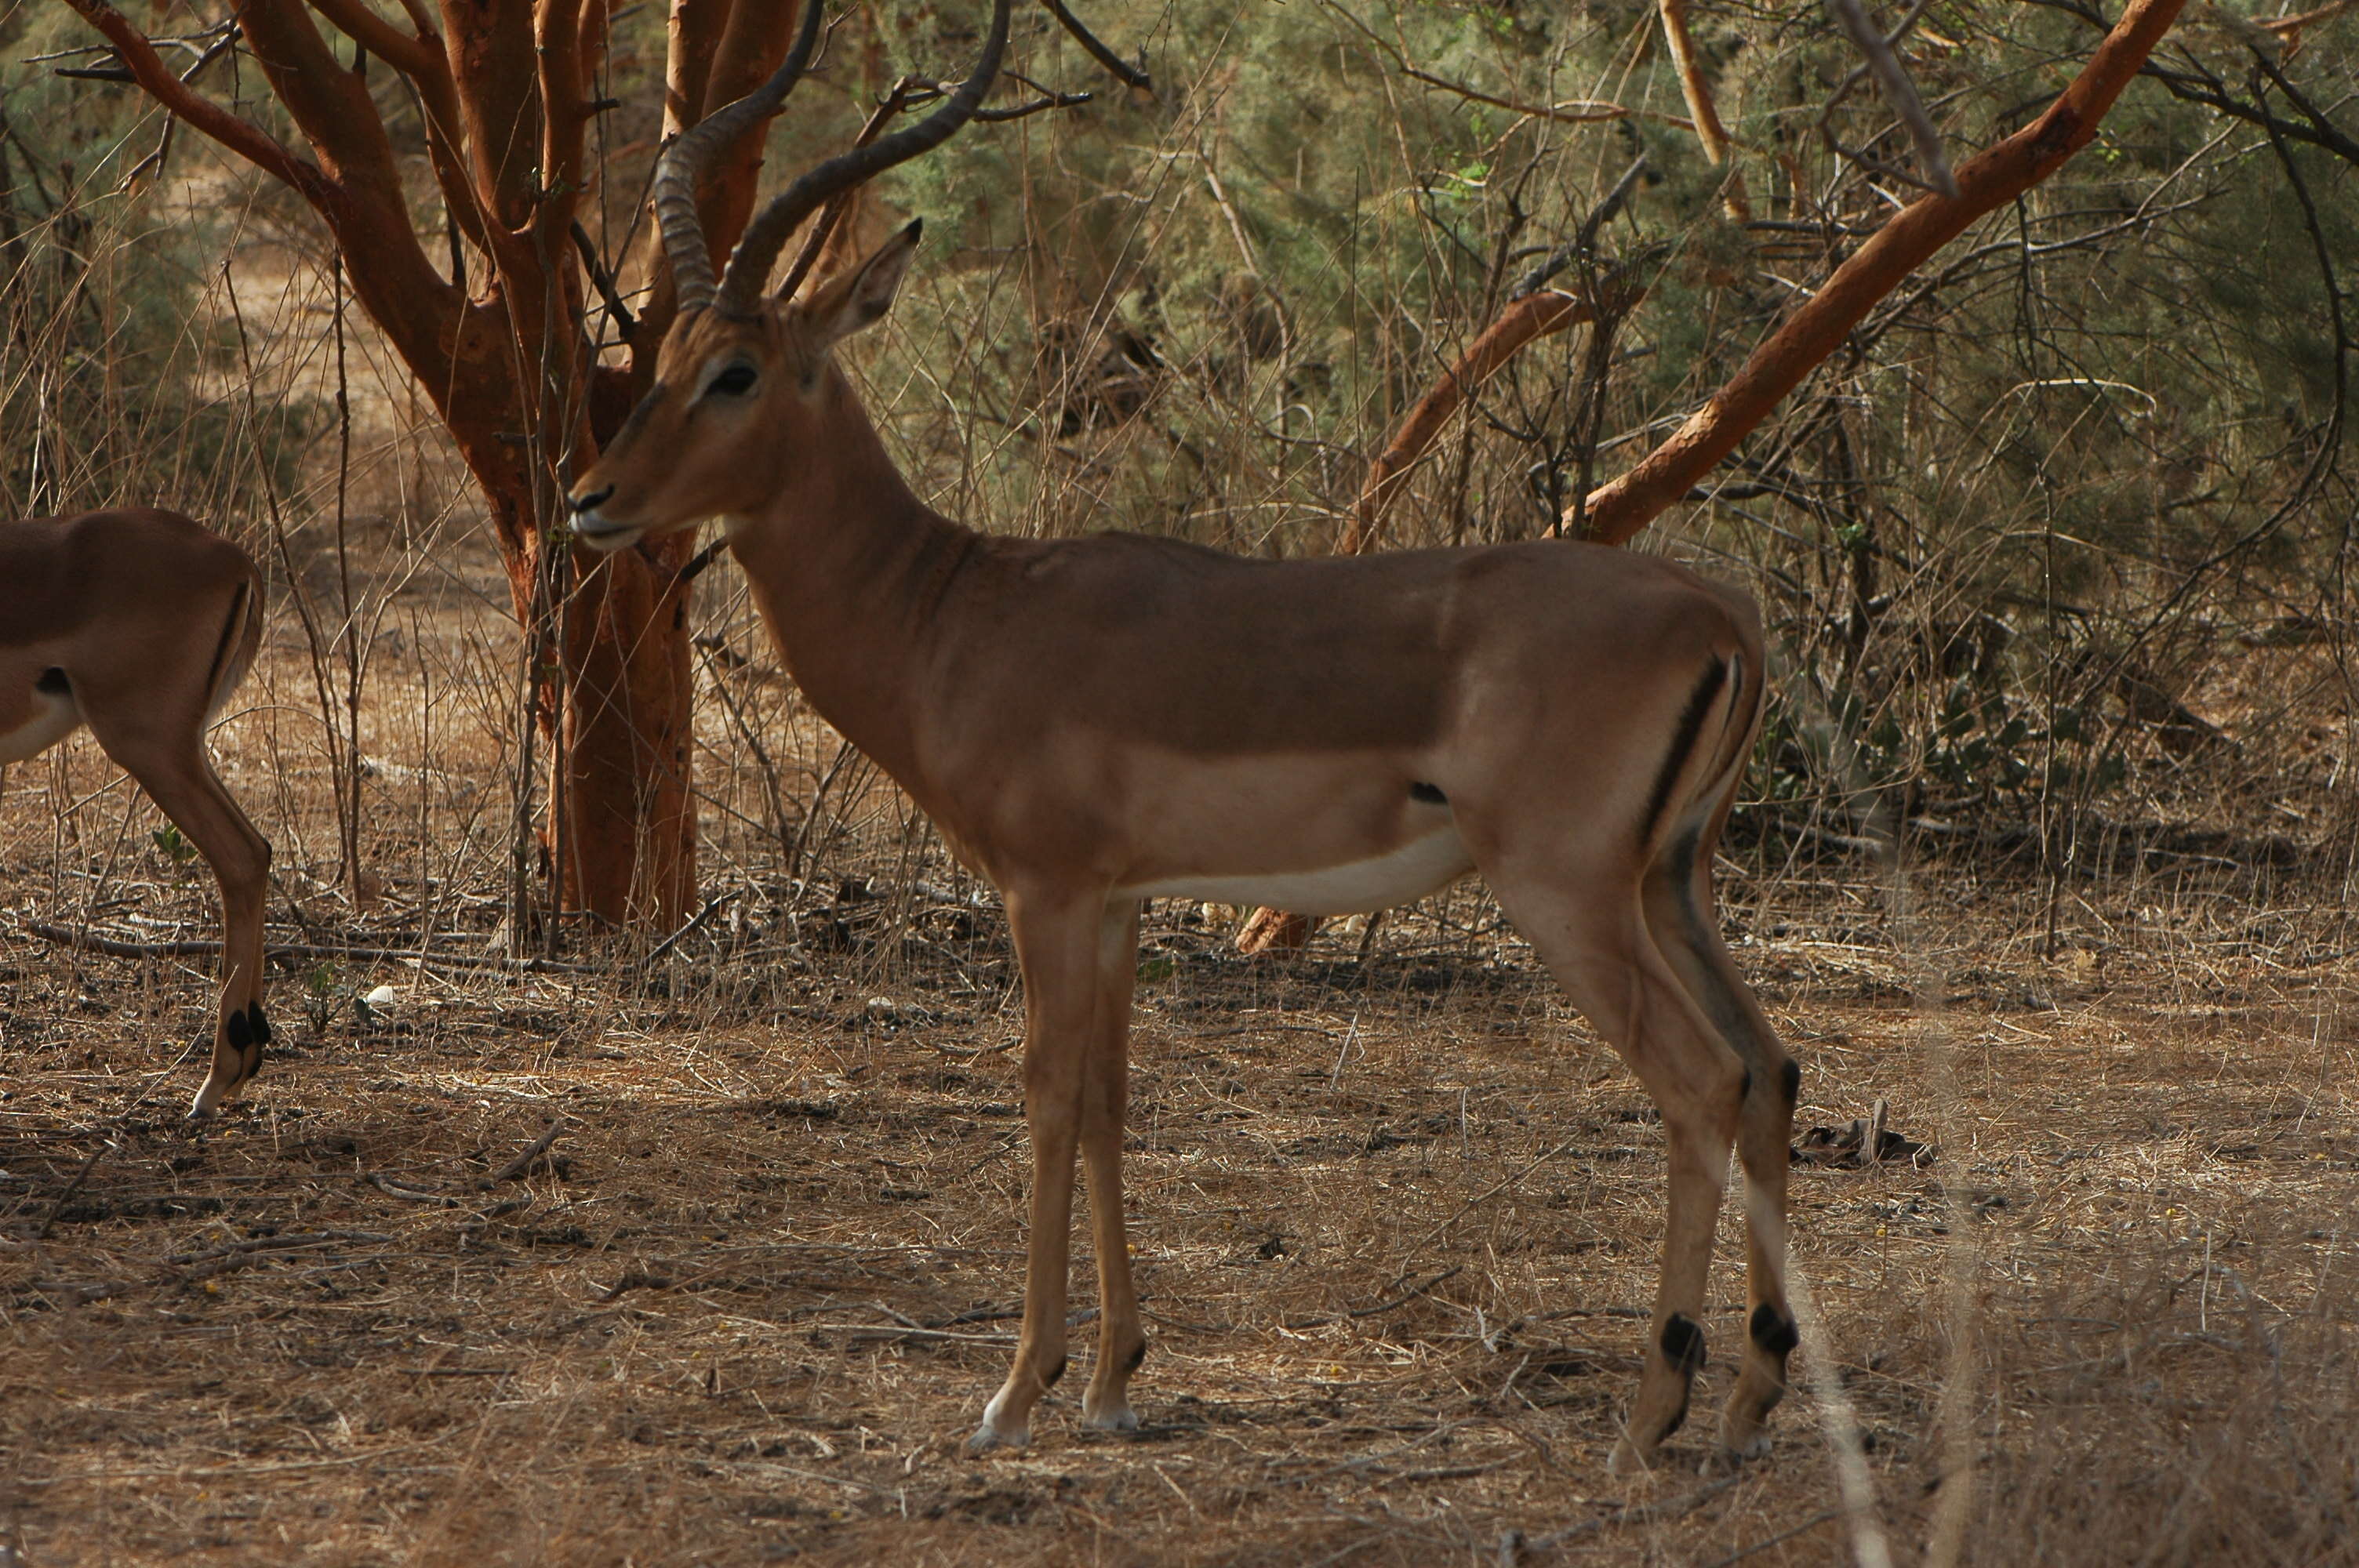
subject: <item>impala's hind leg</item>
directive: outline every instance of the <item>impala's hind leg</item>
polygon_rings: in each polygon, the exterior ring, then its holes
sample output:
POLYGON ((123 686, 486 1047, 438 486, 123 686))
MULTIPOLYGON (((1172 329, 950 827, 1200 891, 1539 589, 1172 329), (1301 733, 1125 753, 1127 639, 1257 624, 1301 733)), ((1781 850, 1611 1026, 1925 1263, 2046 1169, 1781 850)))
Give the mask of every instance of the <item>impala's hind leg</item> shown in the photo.
POLYGON ((1097 1003, 1084 1066, 1079 1142, 1091 1207, 1100 1291, 1101 1321, 1096 1360, 1082 1405, 1083 1424, 1101 1430, 1131 1431, 1139 1425, 1127 1400, 1128 1382, 1147 1351, 1130 1268, 1120 1167, 1126 1106, 1128 1031, 1138 961, 1138 903, 1130 900, 1110 907, 1100 928, 1097 976, 1097 1003))
POLYGON ((103 749, 135 779, 212 867, 219 884, 223 923, 223 979, 210 1070, 190 1108, 191 1118, 211 1117, 226 1098, 259 1072, 270 1031, 260 1004, 264 923, 270 848, 222 784, 203 749, 206 693, 197 685, 183 704, 114 703, 103 689, 79 693, 87 722, 103 749))
POLYGON ((1491 874, 1491 881, 1503 906, 1576 1003, 1625 1061, 1660 1109, 1669 1144, 1669 1192, 1661 1271, 1640 1384, 1612 1459, 1617 1473, 1652 1465, 1659 1444, 1680 1426, 1687 1412, 1693 1376, 1706 1359, 1701 1316, 1723 1176, 1746 1094, 1745 1066, 1711 1029, 1651 938, 1628 866, 1619 866, 1602 875, 1560 866, 1551 876, 1491 874))
POLYGON ((1799 1338, 1785 1291, 1786 1212, 1791 1126, 1801 1073, 1736 970, 1719 933, 1709 876, 1712 831, 1680 833, 1647 874, 1645 896, 1647 922, 1657 946, 1719 1036, 1745 1065, 1746 1087, 1736 1144, 1744 1174, 1747 1236, 1747 1333, 1741 1369, 1723 1412, 1722 1439, 1732 1454, 1750 1456, 1767 1450, 1763 1422, 1786 1392, 1788 1359, 1799 1338))

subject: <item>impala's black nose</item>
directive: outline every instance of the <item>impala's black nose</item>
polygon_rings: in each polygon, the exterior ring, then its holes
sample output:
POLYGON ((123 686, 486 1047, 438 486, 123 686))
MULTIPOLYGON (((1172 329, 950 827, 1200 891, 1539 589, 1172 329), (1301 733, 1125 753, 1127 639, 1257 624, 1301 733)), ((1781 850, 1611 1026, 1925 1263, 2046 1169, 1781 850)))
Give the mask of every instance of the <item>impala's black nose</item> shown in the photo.
POLYGON ((571 498, 570 504, 575 514, 584 514, 593 510, 613 495, 614 487, 610 484, 592 492, 581 493, 571 498))

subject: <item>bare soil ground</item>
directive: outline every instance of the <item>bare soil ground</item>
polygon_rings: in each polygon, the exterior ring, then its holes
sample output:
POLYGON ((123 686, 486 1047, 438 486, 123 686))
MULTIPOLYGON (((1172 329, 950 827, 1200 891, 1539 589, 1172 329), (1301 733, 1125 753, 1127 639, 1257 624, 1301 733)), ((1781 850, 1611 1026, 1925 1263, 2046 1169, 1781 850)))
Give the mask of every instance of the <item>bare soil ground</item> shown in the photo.
MULTIPOLYGON (((281 1046, 248 1100, 201 1132, 179 1126, 212 993, 211 962, 72 953, 29 933, 35 920, 152 937, 211 935, 211 890, 86 741, 10 779, 0 851, 0 1556, 20 1564, 219 1563, 1821 1563, 1846 1559, 1854 1531, 1832 1457, 1847 1422, 1864 1454, 1865 1512, 1907 1563, 1946 1529, 1982 1563, 2323 1563, 2359 1561, 2354 956, 2340 900, 2195 865, 2065 897, 2052 959, 2039 891, 1925 867, 1901 909, 1887 872, 1845 860, 1728 887, 1740 958, 1806 1065, 1801 1123, 1843 1127, 1880 1098, 1930 1162, 1797 1172, 1794 1228, 1820 1312, 1819 1371, 1779 1412, 1773 1456, 1723 1475, 1698 1419, 1657 1476, 1623 1483, 1603 1469, 1650 1298, 1662 1202, 1662 1141, 1645 1097, 1473 892, 1278 961, 1238 959, 1204 911, 1158 905, 1144 956, 1128 1170, 1139 1273, 1154 1336, 1132 1438, 1078 1430, 1079 1373, 1045 1407, 1028 1453, 973 1460, 961 1448, 1013 1340, 1027 1173, 1014 1046, 1021 1009, 995 911, 910 838, 815 834, 800 886, 759 881, 759 791, 716 796, 712 881, 734 901, 651 967, 582 944, 548 973, 299 957, 273 973, 281 1046)), ((501 875, 499 750, 407 687, 380 691, 370 722, 381 903, 340 905, 300 654, 283 627, 247 713, 219 734, 226 772, 281 845, 275 941, 485 949, 501 875)), ((1724 1217, 1704 1399, 1723 1394, 1742 1323, 1734 1208, 1724 1217)), ((1076 1360, 1091 1333, 1083 1244, 1076 1360)))

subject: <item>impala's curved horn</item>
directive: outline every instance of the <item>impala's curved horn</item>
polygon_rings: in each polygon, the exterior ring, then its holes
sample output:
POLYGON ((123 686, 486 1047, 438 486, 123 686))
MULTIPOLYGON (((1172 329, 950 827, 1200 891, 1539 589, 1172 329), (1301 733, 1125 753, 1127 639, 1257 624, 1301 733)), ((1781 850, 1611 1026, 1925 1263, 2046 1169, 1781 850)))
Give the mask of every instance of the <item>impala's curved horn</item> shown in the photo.
POLYGON ((943 105, 921 122, 832 158, 804 174, 762 209, 746 228, 730 259, 715 297, 719 309, 742 314, 752 309, 785 243, 809 216, 832 198, 941 144, 970 120, 996 77, 1009 27, 1011 0, 995 0, 990 32, 972 73, 943 105))
POLYGON ((714 274, 696 207, 696 183, 707 165, 747 131, 763 124, 777 112, 808 67, 820 36, 823 0, 803 0, 805 8, 795 41, 777 70, 754 91, 719 109, 677 136, 658 160, 652 185, 652 197, 663 245, 672 269, 680 315, 711 306, 716 295, 714 274))

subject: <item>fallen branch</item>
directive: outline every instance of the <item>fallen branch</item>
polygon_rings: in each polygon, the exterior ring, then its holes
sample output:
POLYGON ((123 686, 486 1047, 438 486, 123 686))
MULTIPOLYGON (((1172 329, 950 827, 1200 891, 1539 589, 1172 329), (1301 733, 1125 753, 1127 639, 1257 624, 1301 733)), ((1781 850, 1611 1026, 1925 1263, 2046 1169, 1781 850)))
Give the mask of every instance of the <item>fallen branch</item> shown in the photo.
POLYGON ((117 1146, 109 1139, 93 1151, 64 1189, 59 1195, 34 1235, 34 1240, 39 1241, 47 1238, 67 1204, 82 1188, 104 1155, 117 1146))
POLYGON ((234 1256, 294 1249, 340 1242, 390 1243, 395 1238, 382 1233, 347 1230, 322 1230, 255 1238, 197 1252, 168 1254, 164 1260, 169 1264, 187 1265, 213 1261, 234 1256))
MULTIPOLYGON (((542 958, 518 958, 476 955, 431 953, 425 950, 300 944, 267 944, 265 956, 328 958, 359 962, 386 961, 463 968, 512 970, 531 973, 589 973, 591 967, 542 958)), ((35 921, 21 928, 51 943, 122 957, 143 958, 213 956, 221 951, 221 942, 212 939, 191 939, 159 942, 133 942, 35 921)))
POLYGON ((547 1153, 567 1125, 566 1119, 560 1117, 551 1121, 544 1132, 515 1158, 504 1165, 481 1184, 483 1189, 487 1190, 521 1176, 532 1163, 547 1153))
POLYGON ((386 1177, 379 1173, 372 1173, 364 1178, 368 1184, 390 1196, 405 1201, 443 1207, 457 1207, 460 1202, 457 1197, 445 1194, 408 1186, 386 1177))

